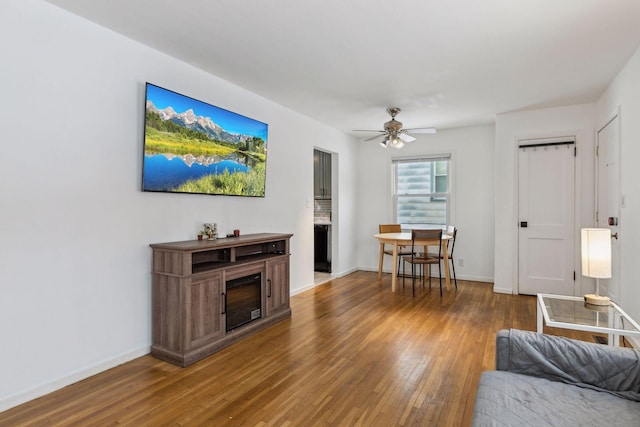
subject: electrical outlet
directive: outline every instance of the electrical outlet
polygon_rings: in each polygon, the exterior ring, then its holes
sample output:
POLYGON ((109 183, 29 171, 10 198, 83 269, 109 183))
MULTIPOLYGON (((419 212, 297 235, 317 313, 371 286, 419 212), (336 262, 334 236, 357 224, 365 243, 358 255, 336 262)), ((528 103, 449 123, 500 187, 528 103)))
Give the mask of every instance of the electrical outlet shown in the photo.
POLYGON ((464 266, 464 259, 460 258, 458 261, 459 266, 462 267, 464 266))

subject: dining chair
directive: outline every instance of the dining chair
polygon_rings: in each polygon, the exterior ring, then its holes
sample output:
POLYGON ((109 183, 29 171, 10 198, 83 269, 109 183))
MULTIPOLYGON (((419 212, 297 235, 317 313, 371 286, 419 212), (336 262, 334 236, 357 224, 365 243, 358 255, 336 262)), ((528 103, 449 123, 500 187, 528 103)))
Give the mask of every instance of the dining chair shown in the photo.
POLYGON ((422 267, 423 272, 422 277, 422 282, 423 288, 425 279, 424 268, 426 264, 428 268, 427 273, 429 277, 429 289, 431 289, 431 265, 439 265, 439 279, 440 295, 442 298, 442 270, 440 266, 442 232, 441 228, 436 230, 412 230, 412 237, 411 254, 403 256, 403 288, 405 281, 405 267, 406 263, 411 263, 412 285, 412 295, 415 296, 415 284, 417 267, 422 267), (438 252, 435 256, 428 253, 426 246, 437 246, 438 252), (424 247, 423 251, 419 252, 420 247, 424 247))
MULTIPOLYGON (((457 228, 451 225, 447 226, 447 234, 453 237, 447 241, 448 258, 451 263, 451 267, 452 269, 455 287, 457 290, 457 282, 455 270, 455 264, 453 256, 457 232, 457 228)), ((444 263, 444 254, 441 253, 439 257, 444 263)), ((430 253, 430 256, 438 256, 434 253, 430 253)))
MULTIPOLYGON (((379 233, 401 233, 402 231, 400 224, 379 224, 379 233)), ((411 254, 410 248, 409 250, 407 246, 398 246, 398 267, 397 271, 401 270, 400 269, 400 265, 402 260, 402 256, 411 254)), ((387 249, 386 244, 383 253, 389 255, 393 256, 393 249, 387 249)))

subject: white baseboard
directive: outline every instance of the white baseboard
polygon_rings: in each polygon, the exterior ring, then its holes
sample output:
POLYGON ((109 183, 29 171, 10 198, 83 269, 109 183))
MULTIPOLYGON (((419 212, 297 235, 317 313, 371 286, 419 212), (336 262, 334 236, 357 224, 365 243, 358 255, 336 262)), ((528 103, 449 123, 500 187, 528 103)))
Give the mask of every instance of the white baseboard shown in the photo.
POLYGON ((38 385, 29 389, 8 396, 0 401, 0 412, 4 411, 75 383, 102 372, 132 360, 150 353, 150 346, 147 345, 132 351, 121 354, 111 359, 102 361, 95 364, 72 372, 52 381, 38 385))
POLYGON ((335 278, 340 278, 350 274, 359 270, 358 268, 353 268, 340 273, 332 274, 325 279, 321 281, 316 283, 316 282, 302 286, 302 287, 291 290, 291 296, 299 294, 312 289, 318 285, 326 282, 331 280, 335 278))
POLYGON ((462 280, 472 281, 489 283, 493 283, 493 278, 491 277, 477 276, 473 276, 457 275, 457 279, 458 278, 462 280))
MULTIPOLYGON (((482 282, 493 283, 493 277, 475 276, 461 275, 457 274, 455 278, 462 280, 482 282)), ((360 267, 353 270, 354 271, 359 270, 364 271, 377 272, 378 270, 377 268, 369 267, 360 267)), ((383 273, 391 274, 393 272, 383 269, 383 273)), ((507 292, 511 294, 511 291, 507 292)), ((453 281, 453 276, 452 279, 453 281)))
MULTIPOLYGON (((343 277, 350 274, 355 272, 359 270, 359 269, 354 267, 343 272, 337 274, 332 277, 334 277, 338 278, 343 277)), ((376 269, 375 271, 377 271, 376 269)))
POLYGON ((494 293, 507 294, 514 294, 513 289, 509 288, 503 288, 495 287, 495 285, 493 289, 494 293))
POLYGON ((291 296, 295 296, 296 295, 312 289, 315 287, 315 284, 313 283, 305 285, 303 287, 294 289, 291 289, 290 294, 291 296))

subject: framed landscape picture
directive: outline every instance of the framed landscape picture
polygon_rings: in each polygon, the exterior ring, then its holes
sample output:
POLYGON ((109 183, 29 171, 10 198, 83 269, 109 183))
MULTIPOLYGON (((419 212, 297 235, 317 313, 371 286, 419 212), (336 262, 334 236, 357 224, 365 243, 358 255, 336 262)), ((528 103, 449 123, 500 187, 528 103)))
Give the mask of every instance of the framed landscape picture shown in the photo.
POLYGON ((151 84, 146 82, 144 142, 144 157, 142 185, 144 191, 261 197, 265 194, 268 125, 261 122, 151 84))

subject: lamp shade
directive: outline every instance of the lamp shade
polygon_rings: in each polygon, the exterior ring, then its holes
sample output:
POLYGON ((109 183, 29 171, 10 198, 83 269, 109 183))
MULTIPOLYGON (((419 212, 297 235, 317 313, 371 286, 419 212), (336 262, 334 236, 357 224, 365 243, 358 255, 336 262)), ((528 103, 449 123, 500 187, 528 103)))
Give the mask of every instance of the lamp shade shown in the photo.
POLYGON ((582 275, 594 278, 611 278, 611 229, 589 228, 583 228, 581 231, 581 247, 582 269, 582 275))

